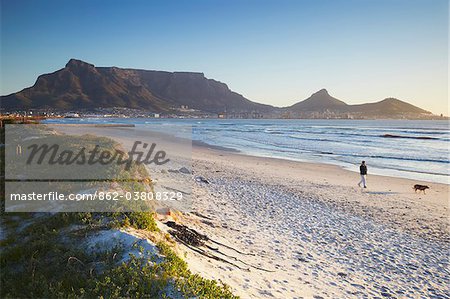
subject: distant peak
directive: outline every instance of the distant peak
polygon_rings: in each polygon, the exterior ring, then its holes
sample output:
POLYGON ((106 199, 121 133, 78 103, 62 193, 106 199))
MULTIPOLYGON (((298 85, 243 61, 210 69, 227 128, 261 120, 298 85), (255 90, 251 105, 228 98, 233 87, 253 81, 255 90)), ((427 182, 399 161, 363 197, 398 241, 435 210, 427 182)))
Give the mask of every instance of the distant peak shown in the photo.
POLYGON ((75 59, 73 59, 73 58, 69 60, 65 67, 68 68, 72 68, 89 67, 94 67, 94 65, 92 64, 87 63, 81 60, 75 59))
POLYGON ((328 91, 324 88, 322 89, 321 89, 312 95, 329 95, 328 91))

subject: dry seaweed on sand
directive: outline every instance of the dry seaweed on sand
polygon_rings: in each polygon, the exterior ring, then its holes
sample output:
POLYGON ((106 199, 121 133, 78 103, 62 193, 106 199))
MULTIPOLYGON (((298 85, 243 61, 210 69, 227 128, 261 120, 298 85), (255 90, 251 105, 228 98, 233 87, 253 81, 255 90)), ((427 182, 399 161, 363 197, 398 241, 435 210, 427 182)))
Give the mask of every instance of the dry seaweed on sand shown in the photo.
POLYGON ((236 257, 227 254, 223 252, 218 248, 215 248, 207 244, 208 241, 235 251, 236 252, 245 255, 254 255, 256 254, 242 252, 232 247, 213 240, 207 236, 196 231, 184 225, 178 224, 173 221, 168 221, 164 224, 171 228, 169 232, 176 240, 183 244, 190 249, 196 252, 209 258, 229 264, 230 264, 242 270, 250 271, 250 269, 241 267, 238 265, 230 261, 216 255, 200 247, 203 247, 210 250, 220 254, 235 261, 256 269, 268 272, 275 272, 273 271, 258 267, 248 263, 236 257))

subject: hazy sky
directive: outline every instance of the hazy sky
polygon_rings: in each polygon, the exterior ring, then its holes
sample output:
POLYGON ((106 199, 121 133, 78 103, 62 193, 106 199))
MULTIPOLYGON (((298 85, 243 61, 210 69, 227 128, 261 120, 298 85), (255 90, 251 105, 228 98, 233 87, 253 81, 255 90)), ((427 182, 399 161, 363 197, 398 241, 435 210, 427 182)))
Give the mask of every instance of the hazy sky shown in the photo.
POLYGON ((1 70, 0 93, 4 95, 32 85, 39 74, 52 72, 63 67, 70 58, 78 58, 99 66, 112 66, 175 71, 203 71, 206 76, 227 83, 230 88, 252 100, 279 106, 285 106, 306 98, 312 93, 326 87, 330 94, 351 104, 378 101, 388 97, 396 97, 437 113, 448 113, 448 0, 364 0, 344 1, 256 0, 124 1, 120 0, 44 1, 1 0, 1 70))

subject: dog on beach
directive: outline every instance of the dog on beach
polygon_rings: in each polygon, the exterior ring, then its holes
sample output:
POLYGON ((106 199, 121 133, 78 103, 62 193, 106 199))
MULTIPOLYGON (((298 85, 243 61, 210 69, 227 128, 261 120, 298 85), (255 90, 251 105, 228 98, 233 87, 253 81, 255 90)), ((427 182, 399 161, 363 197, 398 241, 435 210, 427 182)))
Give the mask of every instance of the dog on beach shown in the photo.
POLYGON ((416 192, 418 191, 416 190, 423 191, 424 195, 425 193, 426 195, 425 190, 430 188, 428 187, 430 186, 425 185, 415 184, 413 187, 413 188, 415 191, 416 192))

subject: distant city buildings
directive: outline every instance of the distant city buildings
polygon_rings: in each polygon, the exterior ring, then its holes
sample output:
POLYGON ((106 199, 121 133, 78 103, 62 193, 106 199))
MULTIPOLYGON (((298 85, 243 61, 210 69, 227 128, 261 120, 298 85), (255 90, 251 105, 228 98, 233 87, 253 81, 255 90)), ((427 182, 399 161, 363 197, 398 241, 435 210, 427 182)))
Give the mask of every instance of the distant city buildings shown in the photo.
POLYGON ((329 110, 319 111, 303 111, 297 112, 280 109, 276 111, 263 113, 256 111, 224 111, 216 113, 202 111, 190 108, 186 105, 182 105, 167 112, 151 111, 141 109, 117 107, 88 109, 83 109, 79 111, 63 111, 55 109, 35 109, 7 111, 1 111, 0 117, 5 118, 17 118, 31 119, 54 118, 153 118, 201 118, 232 119, 331 119, 428 119, 449 119, 442 114, 439 115, 414 113, 378 114, 375 112, 370 113, 356 112, 342 112, 329 110))

